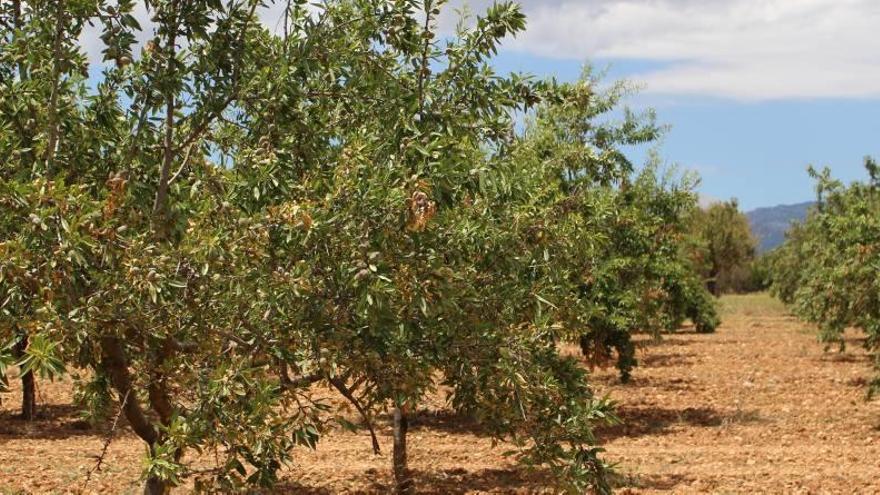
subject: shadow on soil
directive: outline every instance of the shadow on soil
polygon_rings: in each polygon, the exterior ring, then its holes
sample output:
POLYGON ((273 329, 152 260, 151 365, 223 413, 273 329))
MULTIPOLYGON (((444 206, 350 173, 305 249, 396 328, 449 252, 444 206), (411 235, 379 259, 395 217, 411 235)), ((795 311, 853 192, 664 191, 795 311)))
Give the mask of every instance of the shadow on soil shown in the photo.
POLYGON ((694 357, 697 356, 693 353, 679 353, 661 354, 653 354, 643 355, 638 358, 639 362, 642 367, 664 367, 679 366, 686 367, 694 364, 694 357))
MULTIPOLYGON (((486 432, 475 419, 448 409, 436 410, 420 409, 409 414, 409 431, 416 431, 423 430, 444 432, 451 434, 467 433, 477 436, 487 436, 486 432)), ((391 435, 392 419, 390 414, 384 414, 377 418, 375 425, 379 433, 391 435)), ((361 422, 357 422, 362 427, 366 426, 361 422)))
MULTIPOLYGON (((683 347, 701 342, 699 340, 691 338, 676 338, 674 333, 673 335, 663 335, 660 339, 656 339, 648 337, 643 339, 636 340, 635 343, 638 349, 647 348, 662 348, 683 347)), ((692 335, 698 335, 693 333, 692 333, 692 335)))
MULTIPOLYGON (((472 472, 464 469, 445 469, 447 470, 425 472, 417 470, 413 471, 415 491, 420 494, 444 495, 449 494, 462 494, 475 492, 528 493, 543 493, 538 491, 542 487, 552 486, 552 481, 547 474, 513 469, 486 469, 472 472)), ((294 482, 277 487, 278 493, 293 493, 305 495, 329 495, 335 493, 327 488, 310 486, 294 482)), ((358 489, 358 493, 382 494, 393 492, 393 487, 373 481, 365 488, 358 489)))
MULTIPOLYGON (((37 417, 29 421, 23 420, 15 410, 5 410, 0 413, 0 436, 10 436, 20 438, 46 440, 59 440, 73 437, 96 436, 104 436, 110 429, 110 421, 93 425, 81 419, 79 415, 80 410, 77 406, 70 404, 52 404, 48 405, 38 404, 37 409, 37 417)), ((127 427, 117 429, 117 435, 128 433, 127 427)))
POLYGON ((860 376, 860 377, 851 378, 845 382, 848 386, 854 387, 860 389, 865 389, 869 386, 870 382, 868 378, 860 376))
POLYGON ((641 388, 652 388, 661 391, 673 392, 678 391, 688 391, 693 388, 695 381, 689 378, 676 378, 660 379, 652 377, 638 376, 634 376, 625 386, 641 388))
POLYGON ((694 481, 694 478, 681 474, 667 474, 665 475, 624 475, 615 480, 614 485, 619 489, 619 493, 631 493, 626 489, 655 490, 670 491, 675 489, 678 485, 694 481))
POLYGON ((871 363, 872 360, 870 356, 865 354, 856 354, 848 352, 840 353, 829 351, 819 357, 819 360, 824 362, 841 363, 871 363))
POLYGON ((410 416, 409 423, 410 430, 428 430, 445 432, 450 433, 467 433, 479 436, 485 436, 486 432, 474 419, 465 415, 459 414, 454 411, 445 409, 441 410, 421 410, 410 416))
POLYGON ((438 472, 415 472, 416 486, 424 488, 418 490, 418 493, 435 494, 461 494, 475 492, 499 492, 510 493, 543 486, 551 486, 551 481, 548 476, 523 470, 507 469, 488 469, 472 472, 461 469, 450 469, 438 472))
POLYGON ((601 441, 606 442, 621 437, 632 437, 650 435, 662 435, 670 433, 672 428, 676 426, 707 427, 716 427, 757 422, 763 419, 754 411, 736 411, 729 413, 723 413, 713 408, 703 407, 690 407, 683 409, 670 409, 659 407, 632 407, 620 406, 617 412, 623 423, 618 425, 601 427, 597 428, 597 435, 601 441))

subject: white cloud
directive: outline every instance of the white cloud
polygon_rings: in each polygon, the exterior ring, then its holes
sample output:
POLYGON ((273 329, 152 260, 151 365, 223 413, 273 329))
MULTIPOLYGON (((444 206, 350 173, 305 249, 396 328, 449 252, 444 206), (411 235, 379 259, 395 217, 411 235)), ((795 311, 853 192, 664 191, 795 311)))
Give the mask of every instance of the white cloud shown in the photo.
MULTIPOLYGON (((512 51, 552 58, 583 60, 598 59, 655 61, 633 78, 644 84, 644 92, 657 94, 718 96, 746 100, 828 97, 880 97, 880 0, 520 0, 528 17, 528 30, 503 45, 512 51)), ((454 23, 455 9, 467 4, 475 14, 484 11, 494 0, 452 0, 440 23, 447 31, 454 23)), ((87 28, 81 38, 92 61, 99 61, 103 45, 98 38, 100 28, 87 28)), ((260 10, 259 17, 270 30, 280 31, 283 1, 260 10)), ((145 27, 138 37, 141 44, 153 34, 142 2, 137 2, 135 13, 145 27)))
MULTIPOLYGON (((720 96, 746 100, 828 97, 880 97, 880 1, 870 0, 521 0, 529 19, 527 31, 505 45, 512 50, 544 57, 585 60, 599 58, 658 61, 661 68, 648 69, 635 78, 645 83, 647 93, 720 96)), ((486 0, 456 0, 455 6, 468 3, 479 12, 492 2, 486 0)))

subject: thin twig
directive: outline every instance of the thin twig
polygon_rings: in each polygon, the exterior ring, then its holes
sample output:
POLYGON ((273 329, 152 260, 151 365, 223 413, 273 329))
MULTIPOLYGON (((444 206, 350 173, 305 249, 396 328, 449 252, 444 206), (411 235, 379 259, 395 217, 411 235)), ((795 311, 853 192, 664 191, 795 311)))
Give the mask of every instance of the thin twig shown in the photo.
POLYGON ((368 412, 360 403, 349 388, 348 388, 343 380, 338 377, 329 378, 329 382, 350 402, 351 402, 362 417, 371 436, 372 446, 374 454, 379 456, 381 453, 380 447, 373 424, 368 412))
POLYGON ((186 167, 190 158, 192 150, 195 146, 195 142, 188 147, 181 164, 177 171, 176 171, 168 181, 169 188, 175 181, 186 167))
POLYGON ((107 452, 112 441, 120 418, 127 402, 131 389, 129 389, 126 393, 119 409, 115 417, 110 430, 103 444, 101 453, 96 458, 96 463, 86 474, 81 492, 85 490, 94 472, 100 471, 102 465, 106 457, 107 452))
POLYGON ((426 11, 426 15, 424 27, 422 35, 424 40, 423 50, 421 56, 421 61, 418 82, 418 94, 419 114, 424 113, 425 95, 425 88, 426 80, 429 74, 430 69, 428 65, 429 53, 432 37, 431 26, 432 18, 431 9, 434 7, 432 2, 425 2, 426 11))

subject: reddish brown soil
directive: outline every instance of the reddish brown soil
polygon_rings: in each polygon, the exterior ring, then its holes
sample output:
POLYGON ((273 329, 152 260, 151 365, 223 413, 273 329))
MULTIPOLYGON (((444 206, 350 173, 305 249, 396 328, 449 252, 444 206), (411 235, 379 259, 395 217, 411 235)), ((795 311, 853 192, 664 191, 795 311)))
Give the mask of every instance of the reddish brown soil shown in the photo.
MULTIPOLYGON (((727 297, 723 301, 725 322, 716 334, 702 335, 686 332, 666 337, 660 342, 641 340, 640 365, 631 384, 620 385, 613 370, 598 370, 593 377, 597 387, 619 402, 619 412, 626 424, 601 430, 610 461, 617 462, 619 493, 880 493, 880 401, 865 402, 865 385, 872 373, 870 360, 861 347, 858 332, 847 334, 847 353, 825 352, 807 327, 787 315, 775 301, 760 295, 727 297)), ((17 388, 0 398, 0 493, 137 493, 143 446, 132 434, 123 429, 110 445, 102 469, 86 477, 103 445, 110 425, 84 430, 70 404, 69 383, 41 383, 39 400, 45 417, 28 424, 12 417, 20 399, 17 388)), ((552 493, 544 473, 523 471, 501 455, 509 446, 496 445, 475 426, 449 414, 438 396, 415 418, 410 437, 411 460, 419 493, 552 493)), ((297 454, 297 465, 285 472, 278 493, 388 493, 390 484, 390 432, 386 423, 382 426, 383 456, 371 455, 368 435, 334 432, 323 439, 317 451, 297 454)))

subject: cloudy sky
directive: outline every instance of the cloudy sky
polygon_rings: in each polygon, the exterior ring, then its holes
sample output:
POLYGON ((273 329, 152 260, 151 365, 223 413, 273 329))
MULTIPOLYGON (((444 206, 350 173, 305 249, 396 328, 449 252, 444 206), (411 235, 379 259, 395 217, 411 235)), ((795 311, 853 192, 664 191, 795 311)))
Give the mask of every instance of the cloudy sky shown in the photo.
MULTIPOLYGON (((635 80, 643 86, 642 94, 631 102, 635 107, 652 106, 671 128, 663 143, 662 154, 670 161, 698 171, 703 176, 702 192, 718 198, 738 197, 745 208, 812 200, 812 184, 805 172, 806 165, 830 166, 837 176, 847 180, 863 178, 862 159, 867 153, 880 157, 880 0, 522 0, 529 19, 527 32, 508 42, 496 64, 500 71, 514 70, 569 79, 576 77, 584 61, 601 67, 610 66, 609 75, 635 80)), ((466 3, 475 13, 485 8, 491 0, 454 0, 453 9, 466 3)))

